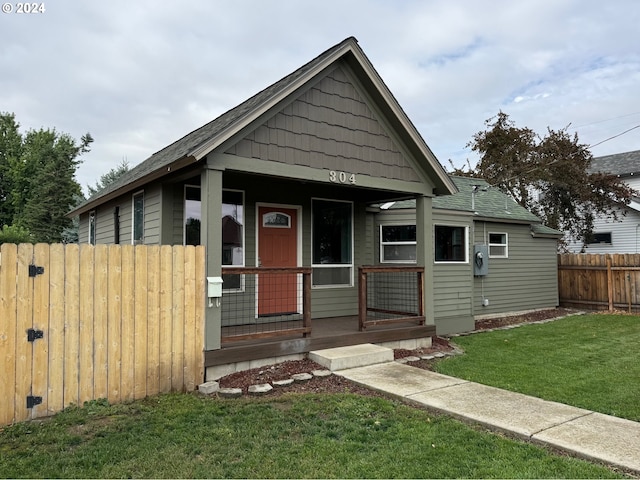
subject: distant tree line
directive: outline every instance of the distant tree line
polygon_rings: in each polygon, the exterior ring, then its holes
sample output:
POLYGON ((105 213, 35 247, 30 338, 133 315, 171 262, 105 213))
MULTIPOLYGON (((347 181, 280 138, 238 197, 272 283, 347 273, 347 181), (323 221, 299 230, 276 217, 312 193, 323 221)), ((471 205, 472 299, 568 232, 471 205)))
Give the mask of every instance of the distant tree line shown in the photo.
MULTIPOLYGON (((0 243, 38 243, 77 242, 77 223, 66 215, 74 207, 85 200, 82 189, 75 176, 83 154, 89 152, 93 138, 88 132, 78 141, 67 134, 51 129, 30 130, 25 133, 20 132, 20 126, 13 113, 0 112, 0 243)), ((128 170, 128 165, 124 160, 120 165, 101 177, 94 187, 88 187, 91 196, 128 170)))

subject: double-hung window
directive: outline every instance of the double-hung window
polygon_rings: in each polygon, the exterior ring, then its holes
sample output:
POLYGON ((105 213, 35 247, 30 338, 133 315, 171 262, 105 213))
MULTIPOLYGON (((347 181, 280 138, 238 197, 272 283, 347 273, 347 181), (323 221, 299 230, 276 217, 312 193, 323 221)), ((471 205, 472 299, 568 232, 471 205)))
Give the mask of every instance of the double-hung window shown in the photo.
POLYGON ((466 226, 435 225, 434 237, 435 257, 435 262, 458 262, 463 263, 468 262, 468 230, 466 226))
POLYGON ((133 215, 132 216, 132 243, 135 245, 144 243, 144 192, 140 192, 133 195, 132 206, 133 215))
POLYGON ((314 287, 353 286, 353 206, 352 202, 312 199, 312 283, 314 287))
POLYGON ((489 233, 489 258, 508 258, 508 237, 507 233, 489 233))
POLYGON ((380 225, 380 263, 416 263, 416 225, 380 225))

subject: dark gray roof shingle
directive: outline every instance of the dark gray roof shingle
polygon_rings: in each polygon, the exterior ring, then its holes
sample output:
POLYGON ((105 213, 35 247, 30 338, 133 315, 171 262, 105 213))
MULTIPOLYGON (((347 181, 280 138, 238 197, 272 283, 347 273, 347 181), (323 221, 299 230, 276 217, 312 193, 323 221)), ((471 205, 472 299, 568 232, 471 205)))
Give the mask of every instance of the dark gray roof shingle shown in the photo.
POLYGON ((598 157, 593 158, 589 172, 601 172, 613 175, 622 176, 628 176, 640 173, 640 150, 598 157))

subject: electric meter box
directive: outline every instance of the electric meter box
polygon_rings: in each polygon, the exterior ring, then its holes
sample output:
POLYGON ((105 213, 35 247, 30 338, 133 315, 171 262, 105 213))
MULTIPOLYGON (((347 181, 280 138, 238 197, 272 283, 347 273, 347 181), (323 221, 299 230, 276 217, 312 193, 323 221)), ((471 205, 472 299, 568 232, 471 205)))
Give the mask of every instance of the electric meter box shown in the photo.
POLYGON ((488 245, 474 245, 474 252, 472 261, 473 261, 474 276, 488 276, 489 256, 488 245))

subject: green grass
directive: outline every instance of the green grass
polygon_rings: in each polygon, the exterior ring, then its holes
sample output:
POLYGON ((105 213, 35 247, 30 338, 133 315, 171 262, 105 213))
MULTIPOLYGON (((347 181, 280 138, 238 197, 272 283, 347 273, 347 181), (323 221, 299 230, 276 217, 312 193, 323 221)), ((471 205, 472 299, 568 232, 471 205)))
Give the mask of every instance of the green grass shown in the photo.
POLYGON ((438 372, 473 381, 636 421, 640 421, 640 403, 637 396, 640 391, 640 316, 592 314, 574 316, 544 324, 532 324, 509 330, 502 330, 455 338, 455 342, 465 350, 465 355, 438 362, 435 367, 438 372))
POLYGON ((450 418, 439 416, 384 399, 346 394, 322 395, 292 395, 275 398, 223 400, 194 395, 168 394, 125 405, 109 406, 102 402, 92 402, 83 408, 71 408, 43 422, 28 422, 5 428, 0 433, 0 476, 15 478, 105 478, 128 477, 181 478, 207 477, 230 478, 594 478, 616 477, 613 471, 577 459, 555 455, 541 447, 519 442, 472 428, 450 418))

